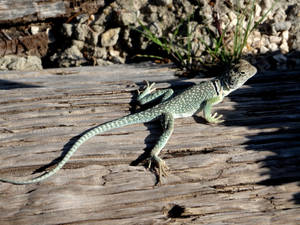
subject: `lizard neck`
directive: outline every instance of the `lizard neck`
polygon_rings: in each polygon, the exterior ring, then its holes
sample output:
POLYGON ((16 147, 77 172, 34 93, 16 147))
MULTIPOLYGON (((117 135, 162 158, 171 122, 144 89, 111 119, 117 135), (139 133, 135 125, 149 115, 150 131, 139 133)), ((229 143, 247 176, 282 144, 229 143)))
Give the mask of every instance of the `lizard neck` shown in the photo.
POLYGON ((212 83, 215 89, 215 94, 216 92, 217 96, 223 96, 223 97, 228 95, 233 91, 235 90, 229 88, 228 84, 222 79, 217 79, 219 78, 212 80, 212 83))
POLYGON ((222 89, 223 95, 223 96, 227 96, 228 95, 236 89, 234 89, 230 88, 230 85, 226 78, 227 77, 222 77, 217 79, 221 89, 222 89))

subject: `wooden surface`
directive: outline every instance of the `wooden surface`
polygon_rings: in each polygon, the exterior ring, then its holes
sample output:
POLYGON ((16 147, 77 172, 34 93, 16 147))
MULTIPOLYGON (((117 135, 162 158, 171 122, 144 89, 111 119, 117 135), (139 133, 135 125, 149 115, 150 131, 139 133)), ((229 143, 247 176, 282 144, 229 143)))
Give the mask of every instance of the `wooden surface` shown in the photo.
MULTIPOLYGON (((299 102, 300 94, 299 79, 300 71, 259 74, 240 90, 234 93, 222 103, 216 106, 215 110, 224 115, 226 122, 219 125, 207 125, 200 117, 177 119, 174 133, 161 155, 170 168, 170 175, 163 182, 162 186, 154 187, 155 175, 147 170, 141 163, 136 166, 130 165, 152 146, 160 133, 160 123, 124 127, 95 137, 83 144, 62 170, 52 177, 41 183, 22 186, 0 183, 0 224, 191 224, 300 224, 300 113, 299 102)), ((91 67, 47 70, 36 72, 0 72, 0 176, 5 178, 28 179, 39 175, 41 171, 53 168, 53 163, 65 152, 81 133, 94 126, 125 115, 133 111, 135 92, 145 79, 158 82, 157 88, 174 87, 177 91, 200 79, 182 80, 174 76, 174 71, 165 66, 138 65, 132 66, 91 67)))
POLYGON ((77 13, 88 13, 92 14, 98 11, 99 9, 104 6, 104 0, 41 0, 0 0, 0 24, 11 24, 28 22, 41 21, 51 18, 68 17, 77 13))

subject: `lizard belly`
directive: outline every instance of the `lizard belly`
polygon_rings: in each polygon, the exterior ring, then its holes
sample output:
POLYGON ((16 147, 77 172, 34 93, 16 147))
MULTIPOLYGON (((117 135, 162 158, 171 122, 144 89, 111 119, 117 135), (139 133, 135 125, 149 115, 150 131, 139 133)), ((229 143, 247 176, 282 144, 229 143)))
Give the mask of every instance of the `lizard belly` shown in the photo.
POLYGON ((178 118, 189 117, 193 115, 195 113, 191 112, 184 112, 182 113, 178 113, 174 115, 174 118, 178 118))

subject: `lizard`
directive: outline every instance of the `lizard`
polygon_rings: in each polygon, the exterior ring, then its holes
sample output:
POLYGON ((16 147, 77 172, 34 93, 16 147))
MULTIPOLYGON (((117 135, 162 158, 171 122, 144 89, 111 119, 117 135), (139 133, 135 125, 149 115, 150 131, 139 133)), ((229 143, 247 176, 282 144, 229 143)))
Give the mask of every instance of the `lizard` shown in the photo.
POLYGON ((198 83, 188 88, 179 94, 175 95, 173 90, 169 88, 157 90, 154 87, 155 83, 146 82, 146 86, 143 91, 138 91, 137 101, 142 105, 152 102, 156 99, 160 99, 159 103, 147 109, 99 125, 93 128, 81 136, 72 146, 60 162, 56 166, 55 168, 37 177, 30 180, 20 181, 4 179, 0 179, 0 181, 15 184, 28 184, 40 182, 53 175, 61 169, 82 144, 95 135, 114 129, 133 124, 150 122, 156 120, 161 120, 162 124, 163 132, 159 139, 150 152, 148 160, 149 161, 148 168, 151 168, 151 162, 156 164, 158 179, 159 184, 163 176, 167 176, 168 167, 163 159, 159 155, 169 139, 174 129, 174 120, 178 118, 188 117, 203 111, 204 119, 209 123, 213 123, 217 124, 223 122, 222 116, 217 113, 211 114, 212 106, 219 103, 229 94, 242 86, 245 82, 256 74, 257 69, 246 60, 241 59, 227 72, 220 77, 198 83))

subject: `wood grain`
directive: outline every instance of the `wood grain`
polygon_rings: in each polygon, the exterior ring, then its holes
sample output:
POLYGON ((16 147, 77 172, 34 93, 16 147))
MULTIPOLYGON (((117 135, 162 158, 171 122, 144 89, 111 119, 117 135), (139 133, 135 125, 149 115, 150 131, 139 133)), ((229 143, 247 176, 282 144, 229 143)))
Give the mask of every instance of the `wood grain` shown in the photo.
POLYGON ((50 18, 55 18, 70 17, 78 13, 82 14, 86 13, 91 14, 95 13, 104 6, 105 2, 104 0, 47 0, 0 0, 0 24, 12 24, 28 22, 43 21, 50 18))
MULTIPOLYGON (((161 132, 159 123, 134 125, 111 131, 93 138, 83 144, 67 164, 56 175, 41 183, 22 186, 0 183, 0 224, 256 224, 300 224, 300 193, 299 189, 300 173, 300 120, 299 100, 300 96, 299 71, 258 74, 241 89, 234 93, 222 103, 216 106, 215 110, 225 115, 226 123, 218 125, 208 125, 199 117, 180 119, 176 120, 174 133, 161 155, 170 168, 170 175, 163 180, 163 185, 154 187, 155 175, 146 169, 142 162, 136 166, 131 166, 144 152, 149 150, 161 132)), ((136 91, 141 86, 143 80, 156 81, 158 89, 172 86, 177 91, 201 79, 182 80, 174 75, 175 71, 165 66, 144 65, 54 69, 35 72, 0 72, 0 176, 5 178, 28 179, 39 175, 41 171, 51 169, 62 153, 66 151, 81 133, 92 127, 102 123, 128 114, 134 111, 136 91)))

